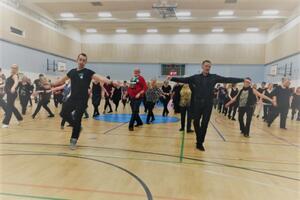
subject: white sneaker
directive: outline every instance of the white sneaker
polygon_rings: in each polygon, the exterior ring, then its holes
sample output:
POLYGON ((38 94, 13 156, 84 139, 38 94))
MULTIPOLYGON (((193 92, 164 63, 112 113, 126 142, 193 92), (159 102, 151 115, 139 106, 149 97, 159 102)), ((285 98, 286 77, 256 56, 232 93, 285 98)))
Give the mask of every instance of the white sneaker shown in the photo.
POLYGON ((3 123, 2 128, 8 128, 9 126, 5 124, 4 125, 3 123))

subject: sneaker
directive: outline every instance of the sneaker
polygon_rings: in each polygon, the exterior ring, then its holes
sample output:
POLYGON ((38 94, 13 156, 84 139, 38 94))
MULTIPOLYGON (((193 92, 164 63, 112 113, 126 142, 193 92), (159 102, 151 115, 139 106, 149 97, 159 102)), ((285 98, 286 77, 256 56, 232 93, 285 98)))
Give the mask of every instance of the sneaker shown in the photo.
POLYGON ((75 150, 76 149, 77 139, 73 138, 71 138, 70 141, 70 148, 71 150, 75 150))
POLYGON ((2 128, 8 128, 9 126, 5 124, 4 125, 3 123, 2 128))

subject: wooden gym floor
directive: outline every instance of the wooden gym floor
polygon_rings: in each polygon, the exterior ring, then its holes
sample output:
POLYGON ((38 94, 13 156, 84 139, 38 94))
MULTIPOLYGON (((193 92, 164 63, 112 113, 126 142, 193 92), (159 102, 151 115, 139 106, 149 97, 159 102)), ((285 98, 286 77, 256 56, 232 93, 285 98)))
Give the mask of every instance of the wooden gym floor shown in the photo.
MULTIPOLYGON (((278 129, 278 118, 270 129, 261 120, 253 119, 251 137, 246 139, 240 135, 237 122, 230 121, 215 111, 212 116, 205 143, 206 153, 195 150, 195 134, 185 134, 184 157, 182 164, 179 160, 182 134, 178 131, 180 123, 145 125, 134 132, 129 132, 126 123, 112 123, 97 121, 91 118, 82 120, 84 129, 79 140, 77 150, 71 151, 68 147, 71 128, 60 129, 60 119, 58 115, 60 109, 52 108, 56 114, 56 118, 48 119, 43 109, 35 120, 31 119, 32 108, 29 108, 28 113, 21 124, 17 125, 14 117, 9 129, 0 129, 0 156, 1 164, 0 199, 49 199, 122 200, 150 199, 167 200, 214 200, 223 199, 254 200, 264 199, 293 200, 300 199, 300 162, 299 151, 300 143, 299 138, 300 122, 287 120, 288 131, 278 129)), ((121 107, 119 113, 129 113, 128 107, 124 112, 121 107)), ((156 109, 156 114, 160 114, 161 110, 156 109)))

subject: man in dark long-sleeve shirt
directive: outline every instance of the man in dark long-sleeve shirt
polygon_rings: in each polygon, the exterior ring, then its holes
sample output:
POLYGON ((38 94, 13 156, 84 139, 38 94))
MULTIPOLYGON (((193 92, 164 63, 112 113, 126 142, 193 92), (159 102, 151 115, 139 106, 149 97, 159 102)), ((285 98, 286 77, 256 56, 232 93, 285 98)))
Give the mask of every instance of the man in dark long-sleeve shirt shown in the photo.
POLYGON ((202 73, 198 74, 188 77, 184 78, 168 77, 171 81, 185 83, 189 84, 192 92, 191 107, 194 124, 197 140, 197 149, 202 150, 200 151, 205 151, 203 144, 204 142, 207 129, 210 118, 213 105, 214 89, 216 83, 236 83, 243 82, 245 79, 235 78, 228 78, 209 73, 211 68, 211 61, 207 60, 202 62, 202 73), (201 119, 201 125, 199 124, 201 119))

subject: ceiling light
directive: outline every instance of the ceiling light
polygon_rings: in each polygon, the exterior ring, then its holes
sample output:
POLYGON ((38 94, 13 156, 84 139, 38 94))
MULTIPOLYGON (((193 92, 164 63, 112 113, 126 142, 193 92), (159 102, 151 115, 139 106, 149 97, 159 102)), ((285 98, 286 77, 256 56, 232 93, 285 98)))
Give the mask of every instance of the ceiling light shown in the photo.
POLYGON ((107 18, 112 17, 112 14, 109 12, 100 12, 99 11, 98 16, 101 17, 107 18))
POLYGON ((192 31, 189 29, 179 29, 178 32, 181 33, 188 33, 192 31))
POLYGON ((67 13, 61 13, 60 16, 64 18, 73 18, 74 16, 74 14, 69 12, 65 12, 67 13))
POLYGON ((125 29, 116 29, 116 32, 119 33, 127 33, 127 30, 125 29))
POLYGON ((176 16, 179 17, 190 17, 191 16, 191 12, 187 11, 184 11, 180 12, 176 12, 176 16))
POLYGON ((222 10, 218 12, 218 15, 221 16, 232 16, 234 13, 234 11, 230 10, 222 10))
POLYGON ((259 28, 255 27, 249 27, 245 30, 248 32, 258 32, 259 30, 259 28))
POLYGON ((157 33, 159 31, 156 29, 147 29, 147 32, 150 33, 157 33))
POLYGON ((138 12, 136 15, 137 17, 144 18, 150 17, 152 15, 148 12, 138 12))
POLYGON ((86 32, 89 33, 96 33, 97 31, 97 30, 93 28, 90 28, 86 29, 86 32))
POLYGON ((224 32, 224 29, 222 28, 213 28, 211 31, 215 33, 219 33, 224 32))
POLYGON ((261 13, 264 15, 275 15, 279 14, 279 11, 277 10, 265 10, 261 13))

